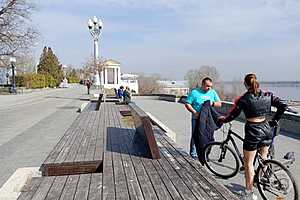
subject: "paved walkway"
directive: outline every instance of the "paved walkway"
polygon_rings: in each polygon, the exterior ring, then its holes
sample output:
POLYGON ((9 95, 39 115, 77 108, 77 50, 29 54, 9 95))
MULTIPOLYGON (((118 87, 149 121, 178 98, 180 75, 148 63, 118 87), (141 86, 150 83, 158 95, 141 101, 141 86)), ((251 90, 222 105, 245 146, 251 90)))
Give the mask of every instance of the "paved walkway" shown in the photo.
MULTIPOLYGON (((133 101, 144 110, 147 112, 149 112, 159 120, 176 133, 176 143, 183 147, 187 151, 189 151, 189 143, 191 132, 190 121, 191 117, 188 111, 187 112, 183 104, 176 103, 164 101, 154 100, 138 97, 134 97, 133 101)), ((276 138, 275 144, 276 154, 276 158, 282 158, 285 153, 289 151, 294 151, 296 155, 296 161, 291 169, 296 178, 296 181, 300 184, 300 141, 296 139, 287 136, 281 135, 276 138)), ((233 178, 226 180, 218 179, 221 181, 230 189, 234 192, 238 192, 238 191, 243 189, 244 181, 243 174, 239 174, 239 175, 233 178)), ((242 133, 239 135, 244 136, 243 129, 243 123, 237 122, 233 122, 233 130, 242 133)), ((215 134, 216 140, 222 140, 223 136, 225 138, 226 136, 220 128, 215 134)), ((242 149, 242 143, 239 143, 239 148, 242 149)))
POLYGON ((77 110, 82 102, 80 99, 85 94, 85 88, 80 86, 75 88, 59 89, 55 89, 36 92, 20 95, 16 95, 0 96, 0 153, 0 187, 4 184, 9 177, 19 168, 24 167, 36 167, 40 166, 55 144, 78 115, 77 110))

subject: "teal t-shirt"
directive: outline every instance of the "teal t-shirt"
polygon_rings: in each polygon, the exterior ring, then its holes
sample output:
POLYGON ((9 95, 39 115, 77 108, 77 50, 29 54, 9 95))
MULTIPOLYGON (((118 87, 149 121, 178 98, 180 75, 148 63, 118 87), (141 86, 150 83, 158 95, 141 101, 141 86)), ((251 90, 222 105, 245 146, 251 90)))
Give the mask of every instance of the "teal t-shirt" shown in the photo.
POLYGON ((200 110, 202 105, 205 101, 209 100, 212 102, 216 102, 220 101, 220 99, 217 93, 214 89, 210 89, 210 90, 206 92, 200 88, 195 88, 197 89, 193 89, 189 94, 186 100, 186 103, 191 104, 191 105, 198 113, 200 110))

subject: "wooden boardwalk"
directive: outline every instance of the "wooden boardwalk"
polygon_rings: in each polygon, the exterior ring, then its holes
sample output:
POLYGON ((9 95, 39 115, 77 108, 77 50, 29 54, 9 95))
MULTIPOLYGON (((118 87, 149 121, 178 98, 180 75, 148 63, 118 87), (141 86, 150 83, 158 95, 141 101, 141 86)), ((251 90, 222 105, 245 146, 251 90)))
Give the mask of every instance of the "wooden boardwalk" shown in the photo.
POLYGON ((90 111, 81 113, 57 144, 41 166, 41 171, 44 176, 59 175, 63 175, 83 173, 91 173, 97 171, 101 164, 103 159, 103 136, 104 126, 101 127, 102 122, 103 118, 100 118, 100 113, 95 111, 90 111))
POLYGON ((70 163, 95 161, 101 158, 102 164, 98 171, 93 173, 77 174, 73 174, 61 176, 46 176, 39 178, 35 178, 28 184, 24 188, 18 200, 33 199, 37 200, 52 199, 62 200, 69 199, 110 199, 154 199, 160 200, 177 199, 192 199, 204 200, 223 199, 232 200, 237 199, 229 190, 219 183, 208 173, 203 168, 198 161, 194 160, 179 148, 157 127, 153 127, 157 144, 160 154, 161 159, 150 159, 146 157, 147 153, 147 149, 139 144, 135 132, 132 117, 128 116, 122 116, 119 111, 129 109, 124 105, 117 105, 113 103, 102 103, 100 107, 99 111, 90 111, 83 113, 77 124, 83 123, 88 125, 92 130, 96 129, 96 131, 88 131, 81 125, 73 124, 71 128, 79 132, 74 136, 64 136, 57 145, 61 150, 55 150, 50 154, 45 163, 50 163, 51 159, 55 161, 63 158, 70 163), (82 140, 76 141, 80 137, 86 138, 84 144, 82 140), (66 150, 63 144, 69 146, 68 151, 66 150), (64 153, 62 151, 68 152, 68 156, 64 153), (71 143, 75 145, 67 145, 71 143), (76 151, 73 149, 77 147, 76 151))

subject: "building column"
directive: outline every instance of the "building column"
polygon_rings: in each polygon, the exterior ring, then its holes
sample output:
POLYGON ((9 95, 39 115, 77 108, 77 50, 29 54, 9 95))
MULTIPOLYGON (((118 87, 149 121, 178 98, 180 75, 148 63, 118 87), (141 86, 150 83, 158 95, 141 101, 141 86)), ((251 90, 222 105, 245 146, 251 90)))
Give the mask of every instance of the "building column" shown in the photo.
POLYGON ((114 68, 114 84, 117 84, 117 68, 114 68))
POLYGON ((99 75, 100 77, 100 84, 103 85, 103 70, 102 70, 99 75))
POLYGON ((120 66, 118 69, 118 82, 121 83, 121 75, 120 66))
POLYGON ((103 69, 105 70, 105 83, 103 84, 107 84, 108 83, 107 76, 107 68, 103 69))

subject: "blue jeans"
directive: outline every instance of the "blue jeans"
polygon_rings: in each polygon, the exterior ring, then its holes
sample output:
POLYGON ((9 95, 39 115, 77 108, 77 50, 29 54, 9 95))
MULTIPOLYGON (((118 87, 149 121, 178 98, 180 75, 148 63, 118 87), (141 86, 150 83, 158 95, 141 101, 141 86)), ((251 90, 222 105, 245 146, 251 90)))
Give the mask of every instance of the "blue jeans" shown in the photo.
POLYGON ((191 121, 192 129, 192 133, 190 143, 190 154, 192 157, 197 156, 196 148, 194 143, 193 134, 193 133, 195 129, 197 119, 193 119, 193 117, 191 121))

